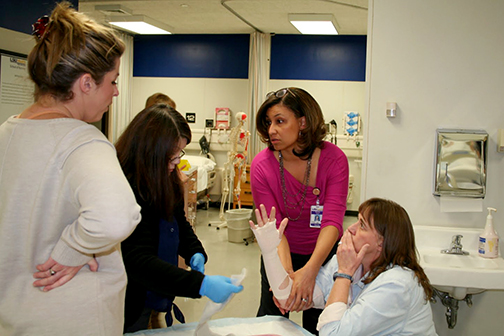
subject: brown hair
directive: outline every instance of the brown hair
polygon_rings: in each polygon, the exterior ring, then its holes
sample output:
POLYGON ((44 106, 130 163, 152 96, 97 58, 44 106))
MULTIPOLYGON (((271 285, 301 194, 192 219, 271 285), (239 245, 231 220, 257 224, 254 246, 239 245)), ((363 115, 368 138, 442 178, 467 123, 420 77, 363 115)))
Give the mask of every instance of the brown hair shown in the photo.
POLYGON ((359 213, 374 227, 378 234, 383 237, 382 250, 380 255, 371 265, 370 276, 365 279, 364 283, 370 283, 383 272, 389 269, 389 265, 396 265, 406 268, 411 269, 414 273, 420 284, 424 289, 426 300, 430 299, 432 295, 432 289, 429 281, 418 260, 413 227, 409 217, 405 209, 396 203, 392 201, 379 198, 373 198, 366 201, 359 206, 359 213))
POLYGON ((146 100, 146 103, 145 108, 147 108, 155 104, 157 104, 162 103, 170 106, 174 109, 176 109, 176 103, 168 96, 162 93, 156 93, 152 95, 146 100))
POLYGON ((139 203, 151 206, 165 219, 169 220, 173 214, 173 210, 177 202, 182 199, 181 182, 176 168, 171 174, 169 170, 169 161, 175 155, 180 139, 185 138, 188 144, 191 140, 191 131, 185 119, 179 112, 164 104, 155 104, 136 115, 116 143, 117 154, 124 173, 134 191, 139 203))
POLYGON ((262 104, 257 113, 256 122, 256 127, 262 141, 267 144, 270 150, 275 150, 269 139, 269 124, 267 118, 267 113, 268 109, 278 104, 285 106, 293 112, 297 118, 305 117, 306 121, 306 127, 302 129, 297 141, 300 152, 292 151, 297 156, 303 158, 310 156, 317 147, 322 147, 325 136, 327 132, 322 112, 320 107, 316 100, 306 91, 300 88, 288 87, 268 94, 266 101, 262 104), (285 94, 278 99, 277 94, 283 90, 286 90, 285 94))
POLYGON ((58 100, 65 101, 73 99, 72 85, 82 74, 89 73, 98 85, 103 81, 105 74, 113 70, 117 61, 123 53, 125 48, 124 43, 114 34, 113 30, 105 27, 92 20, 85 15, 70 8, 70 2, 60 2, 53 10, 44 34, 38 40, 28 57, 28 69, 30 77, 35 84, 35 99, 38 100, 42 95, 50 94, 58 100))

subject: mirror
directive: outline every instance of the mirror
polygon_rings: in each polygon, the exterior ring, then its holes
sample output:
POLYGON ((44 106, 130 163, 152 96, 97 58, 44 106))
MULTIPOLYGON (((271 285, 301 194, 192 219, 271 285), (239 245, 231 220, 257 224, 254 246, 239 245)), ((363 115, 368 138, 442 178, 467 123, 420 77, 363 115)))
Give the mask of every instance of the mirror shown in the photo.
POLYGON ((463 197, 484 198, 486 190, 486 174, 487 148, 488 132, 481 130, 438 129, 436 133, 436 148, 434 194, 438 196, 452 196, 463 197))

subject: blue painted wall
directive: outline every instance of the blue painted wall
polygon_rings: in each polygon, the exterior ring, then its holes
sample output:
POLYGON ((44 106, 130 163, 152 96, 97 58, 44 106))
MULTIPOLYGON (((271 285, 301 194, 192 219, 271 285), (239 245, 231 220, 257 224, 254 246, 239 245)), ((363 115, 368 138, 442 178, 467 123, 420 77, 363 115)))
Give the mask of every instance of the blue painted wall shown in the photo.
MULTIPOLYGON (((57 1, 51 0, 24 0, 20 1, 8 0, 0 0, 0 27, 28 34, 32 34, 32 29, 31 25, 37 21, 37 19, 44 15, 49 15, 54 7, 57 1)), ((68 0, 77 10, 78 6, 78 0, 68 0)))
POLYGON ((212 35, 154 35, 146 36, 136 35, 134 39, 134 56, 133 75, 140 77, 189 77, 212 78, 248 78, 249 54, 249 35, 212 35))
MULTIPOLYGON (((249 35, 180 35, 144 36, 136 35, 134 42, 134 76, 143 77, 188 77, 211 78, 248 78, 249 50, 249 35)), ((312 80, 355 81, 365 81, 366 51, 366 36, 328 36, 298 35, 276 35, 272 37, 270 79, 312 80)))
POLYGON ((270 79, 316 80, 353 81, 365 81, 366 51, 366 36, 348 35, 325 36, 303 35, 274 35, 271 42, 271 62, 270 79))

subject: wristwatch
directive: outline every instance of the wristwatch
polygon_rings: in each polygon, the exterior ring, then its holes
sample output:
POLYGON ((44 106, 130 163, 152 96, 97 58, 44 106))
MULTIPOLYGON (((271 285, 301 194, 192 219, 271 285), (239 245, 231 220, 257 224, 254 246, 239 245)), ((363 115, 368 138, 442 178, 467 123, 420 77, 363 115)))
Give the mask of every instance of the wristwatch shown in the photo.
POLYGON ((336 280, 336 278, 341 277, 341 278, 345 278, 351 281, 350 282, 354 281, 353 280, 352 276, 351 276, 347 274, 336 272, 333 275, 333 280, 336 280))

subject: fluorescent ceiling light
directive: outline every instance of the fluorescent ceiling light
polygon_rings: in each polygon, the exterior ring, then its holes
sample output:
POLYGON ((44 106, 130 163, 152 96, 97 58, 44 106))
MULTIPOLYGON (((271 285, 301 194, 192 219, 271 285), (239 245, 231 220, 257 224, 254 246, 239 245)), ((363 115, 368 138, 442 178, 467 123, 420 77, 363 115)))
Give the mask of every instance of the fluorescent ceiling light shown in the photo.
POLYGON ((289 14, 289 20, 294 27, 302 34, 321 35, 338 35, 336 20, 332 14, 289 14))
POLYGON ((170 34, 172 29, 168 26, 149 17, 142 15, 133 15, 131 16, 123 16, 111 17, 108 19, 108 23, 121 29, 126 30, 133 33, 147 35, 155 35, 170 34))

